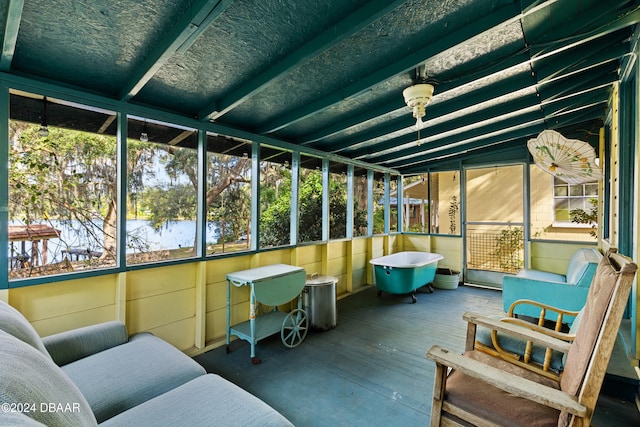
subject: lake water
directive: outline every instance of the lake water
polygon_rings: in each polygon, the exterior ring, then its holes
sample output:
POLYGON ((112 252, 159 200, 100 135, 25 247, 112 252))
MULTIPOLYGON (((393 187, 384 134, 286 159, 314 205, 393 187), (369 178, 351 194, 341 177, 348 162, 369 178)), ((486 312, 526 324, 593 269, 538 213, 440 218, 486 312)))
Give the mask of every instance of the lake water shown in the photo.
MULTIPOLYGON (((127 254, 193 246, 196 232, 196 221, 172 221, 161 227, 156 231, 147 220, 127 220, 126 224, 128 237, 127 248, 127 254)), ((50 239, 48 242, 49 262, 59 262, 63 260, 62 251, 71 248, 90 249, 94 251, 103 252, 100 244, 103 238, 102 231, 102 221, 94 219, 90 234, 84 228, 79 226, 81 222, 73 221, 71 225, 55 221, 50 221, 50 225, 60 231, 61 239, 50 239)), ((19 242, 14 242, 14 251, 21 251, 21 246, 19 242)), ((25 248, 26 253, 31 255, 31 244, 27 243, 25 248)), ((10 225, 20 225, 13 221, 10 225)), ((211 239, 215 236, 206 236, 211 239)))

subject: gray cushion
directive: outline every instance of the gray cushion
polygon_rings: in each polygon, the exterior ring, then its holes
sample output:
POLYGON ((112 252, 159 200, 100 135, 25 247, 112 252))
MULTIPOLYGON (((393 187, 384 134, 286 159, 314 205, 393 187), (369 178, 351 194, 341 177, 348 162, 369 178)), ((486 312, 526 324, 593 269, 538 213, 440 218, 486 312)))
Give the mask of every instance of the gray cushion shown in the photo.
POLYGON ((4 301, 0 301, 0 329, 28 344, 35 348, 45 355, 49 357, 49 355, 39 335, 25 317, 18 311, 4 301))
POLYGON ((89 403, 98 421, 101 422, 115 415, 172 389, 206 373, 202 366, 166 342, 148 333, 133 335, 128 343, 98 353, 63 366, 63 370, 76 384, 89 403))
MULTIPOLYGON (((0 331, 0 390, 0 402, 4 404, 28 404, 28 412, 24 413, 29 417, 48 426, 72 427, 77 426, 81 427, 97 425, 95 418, 89 405, 75 385, 51 359, 24 342, 7 333, 0 331)), ((4 414, 0 410, 0 425, 10 425, 19 421, 24 425, 30 425, 25 420, 15 414, 4 414)))
POLYGON ((121 321, 110 321, 98 324, 75 329, 63 332, 43 338, 43 342, 53 360, 60 366, 122 344, 128 342, 128 335, 126 327, 121 321))
POLYGON ((187 425, 191 427, 204 426, 246 427, 251 426, 293 426, 288 420, 264 402, 242 389, 217 375, 209 374, 200 377, 160 396, 107 420, 103 425, 108 427, 121 426, 172 426, 187 425))

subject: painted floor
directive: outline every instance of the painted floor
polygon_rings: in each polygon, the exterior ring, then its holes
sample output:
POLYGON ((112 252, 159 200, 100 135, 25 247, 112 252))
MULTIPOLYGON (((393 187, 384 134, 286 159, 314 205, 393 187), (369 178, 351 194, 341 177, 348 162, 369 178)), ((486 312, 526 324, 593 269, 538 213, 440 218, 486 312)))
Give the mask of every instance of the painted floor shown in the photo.
MULTIPOLYGON (((453 290, 436 289, 434 293, 419 293, 417 304, 411 304, 408 297, 382 294, 379 298, 375 289, 371 288, 337 302, 338 318, 336 328, 326 331, 310 332, 301 346, 291 349, 284 347, 278 334, 258 342, 255 353, 263 362, 252 366, 250 359, 250 344, 240 340, 232 341, 228 355, 223 346, 194 358, 209 371, 221 375, 270 404, 297 426, 423 426, 428 424, 435 366, 424 354, 435 343, 461 352, 464 347, 466 325, 461 319, 465 310, 494 315, 502 312, 500 291, 461 286, 453 290)), ((602 395, 592 423, 601 426, 640 426, 640 415, 635 404, 602 395)))

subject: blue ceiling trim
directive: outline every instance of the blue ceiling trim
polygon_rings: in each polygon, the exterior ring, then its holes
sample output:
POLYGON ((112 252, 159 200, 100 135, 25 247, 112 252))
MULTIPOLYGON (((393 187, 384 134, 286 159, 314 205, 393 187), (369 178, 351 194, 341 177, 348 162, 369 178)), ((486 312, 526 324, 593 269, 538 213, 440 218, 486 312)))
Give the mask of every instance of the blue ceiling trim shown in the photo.
POLYGON ((395 167, 405 173, 409 171, 413 172, 427 164, 445 159, 449 161, 457 157, 467 157, 470 152, 479 151, 486 151, 501 148, 506 144, 526 144, 526 138, 531 138, 536 136, 543 130, 547 128, 552 129, 557 129, 576 124, 589 122, 602 116, 602 105, 600 104, 581 110, 569 112, 560 117, 556 118, 545 125, 544 121, 531 122, 529 126, 508 131, 505 133, 467 144, 407 159, 409 163, 400 164, 400 163, 395 164, 395 167))
POLYGON ((248 81, 242 86, 220 99, 216 100, 200 111, 198 116, 203 120, 209 119, 214 120, 223 115, 274 81, 285 76, 288 72, 324 52, 374 22, 400 5, 406 2, 406 0, 377 0, 368 2, 362 7, 335 25, 328 28, 321 34, 289 55, 281 61, 248 81))
POLYGON ((521 112, 515 116, 496 122, 490 122, 481 126, 453 135, 439 139, 433 142, 424 143, 420 145, 415 144, 410 148, 389 154, 381 155, 372 155, 362 158, 368 161, 372 160, 379 163, 393 163, 402 162, 409 158, 422 152, 437 149, 444 149, 449 146, 456 147, 464 141, 480 137, 482 140, 483 136, 495 133, 503 133, 527 123, 536 121, 544 118, 543 112, 539 109, 521 112))
POLYGON ((420 65, 427 59, 445 51, 459 44, 472 37, 511 20, 518 18, 522 15, 517 1, 480 18, 471 24, 453 31, 439 39, 435 42, 415 51, 390 65, 384 66, 368 76, 345 87, 338 91, 326 95, 296 111, 270 121, 269 125, 258 129, 257 133, 265 134, 274 132, 291 125, 350 97, 361 93, 401 73, 411 70, 420 65))
MULTIPOLYGON (((425 139, 446 132, 451 129, 461 128, 477 122, 481 122, 499 116, 498 112, 511 111, 518 111, 532 108, 538 105, 539 101, 535 96, 528 96, 515 99, 474 113, 461 116, 448 122, 445 122, 438 125, 426 128, 420 133, 420 138, 425 139)), ((391 139, 381 144, 377 144, 373 147, 367 146, 348 152, 350 157, 356 158, 377 152, 380 152, 407 144, 414 143, 417 139, 417 133, 413 128, 411 133, 398 138, 391 139)), ((395 153, 392 155, 383 156, 376 158, 381 161, 385 161, 395 157, 400 153, 395 153)), ((415 147, 415 150, 408 150, 417 152, 421 150, 415 147)))
POLYGON ((594 30, 589 31, 585 33, 579 33, 573 37, 564 38, 556 42, 545 43, 531 46, 532 59, 539 60, 551 55, 553 55, 580 45, 585 44, 620 30, 634 25, 640 22, 640 6, 634 6, 623 13, 612 21, 608 21, 594 30))
MULTIPOLYGON (((469 106, 489 101, 519 90, 536 85, 533 78, 527 79, 523 79, 521 75, 516 75, 511 78, 499 81, 494 85, 478 89, 465 95, 463 100, 456 98, 429 106, 427 108, 426 120, 433 120, 460 110, 469 106)), ((334 152, 339 152, 345 149, 353 149, 364 144, 373 139, 397 131, 407 128, 415 124, 415 119, 413 119, 410 111, 403 102, 402 110, 406 110, 406 114, 402 120, 403 125, 399 127, 397 122, 377 127, 356 136, 336 143, 314 145, 316 148, 334 152)), ((430 127, 424 129, 424 137, 431 136, 433 132, 430 127)), ((386 142, 380 145, 381 149, 386 149, 386 142)), ((397 139, 398 141, 408 138, 404 136, 397 139)))
MULTIPOLYGON (((407 109, 401 93, 398 93, 397 100, 379 108, 373 109, 326 127, 315 133, 305 136, 301 144, 306 145, 320 141, 327 137, 336 135, 349 129, 349 128, 384 115, 407 109)), ((493 67, 485 67, 481 73, 470 75, 441 84, 436 85, 435 90, 436 96, 476 80, 484 78, 501 71, 521 64, 529 60, 529 55, 525 53, 520 53, 507 59, 499 64, 499 68, 493 67)), ((477 91, 478 100, 474 99, 473 102, 482 102, 483 97, 487 100, 505 94, 504 90, 518 90, 528 85, 522 83, 520 75, 508 80, 508 82, 502 81, 490 89, 496 90, 496 94, 488 92, 485 87, 477 91)), ((447 102, 428 107, 428 120, 452 112, 461 108, 460 103, 447 102)), ((338 150, 349 146, 354 142, 351 140, 346 142, 334 142, 329 144, 332 150, 338 150)), ((322 143, 317 147, 323 147, 322 143)))
POLYGON ((181 17, 161 42, 157 44, 142 64, 134 73, 120 93, 120 99, 127 101, 135 96, 148 82, 163 65, 176 53, 185 51, 206 28, 214 22, 226 9, 233 2, 229 0, 199 0, 194 3, 181 17))
POLYGON ((563 76, 571 75, 571 73, 598 65, 610 61, 619 59, 629 53, 630 45, 628 41, 622 41, 620 37, 629 37, 625 31, 625 34, 608 35, 601 39, 595 41, 563 54, 560 62, 556 57, 551 57, 546 60, 534 62, 533 67, 539 82, 543 82, 563 76))
POLYGON ((24 0, 9 0, 6 6, 6 19, 2 42, 2 51, 0 57, 0 70, 6 71, 10 69, 14 53, 23 10, 24 0))
MULTIPOLYGON (((558 116, 562 116, 570 113, 582 111, 589 109, 596 105, 606 105, 608 98, 608 93, 605 88, 600 90, 565 98, 561 100, 547 103, 541 110, 518 115, 498 122, 493 122, 481 127, 440 139, 432 143, 427 143, 394 153, 381 156, 373 156, 361 158, 367 161, 373 161, 384 164, 389 162, 395 169, 396 163, 416 155, 426 150, 443 149, 437 151, 455 150, 465 146, 464 141, 476 138, 481 135, 489 135, 485 138, 481 138, 479 144, 484 140, 491 141, 492 134, 508 132, 512 129, 516 129, 544 118, 552 121, 558 116), (574 108, 576 104, 581 106, 574 108)), ((600 108, 600 117, 604 116, 604 109, 600 108)))

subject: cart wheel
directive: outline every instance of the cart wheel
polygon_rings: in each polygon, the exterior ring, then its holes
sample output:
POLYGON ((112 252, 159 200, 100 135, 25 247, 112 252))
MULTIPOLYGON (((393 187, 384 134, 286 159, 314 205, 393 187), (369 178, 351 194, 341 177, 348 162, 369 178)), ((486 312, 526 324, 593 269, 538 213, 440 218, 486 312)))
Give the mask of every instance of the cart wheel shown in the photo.
POLYGON ((281 331, 281 338, 284 345, 289 348, 297 347, 305 338, 307 334, 309 321, 305 311, 301 309, 294 309, 284 318, 281 331))
POLYGON ((261 359, 260 359, 257 357, 252 357, 251 360, 252 365, 256 365, 261 364, 261 359))
POLYGON ((230 352, 230 346, 228 345, 226 345, 226 353, 229 354, 230 352))
POLYGON ((413 292, 410 294, 412 301, 412 303, 416 303, 417 302, 417 298, 415 292, 413 292))
POLYGON ((381 297, 382 293, 382 291, 378 290, 377 292, 377 296, 380 297, 381 297))

